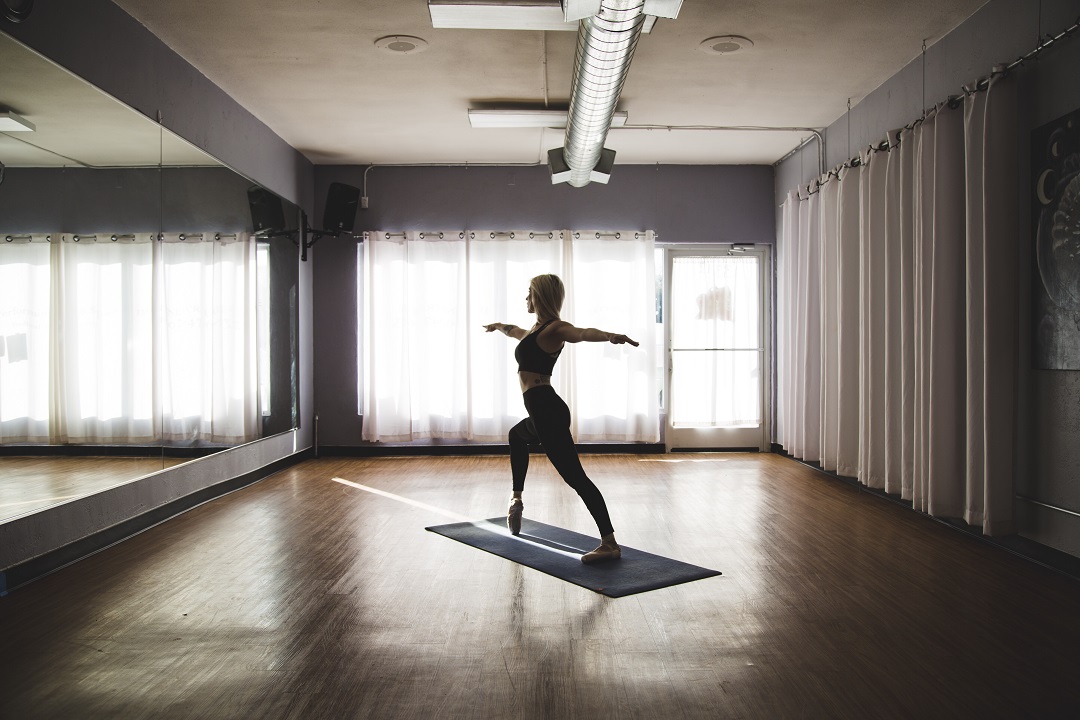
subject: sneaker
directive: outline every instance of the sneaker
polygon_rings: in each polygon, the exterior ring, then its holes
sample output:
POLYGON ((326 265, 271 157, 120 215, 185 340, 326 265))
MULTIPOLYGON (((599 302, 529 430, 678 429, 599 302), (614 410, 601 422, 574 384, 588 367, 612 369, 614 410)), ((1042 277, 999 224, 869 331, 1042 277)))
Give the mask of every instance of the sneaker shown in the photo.
POLYGON ((588 564, 617 559, 621 556, 621 548, 614 542, 605 542, 593 550, 580 556, 582 562, 588 564))
POLYGON ((513 498, 507 513, 507 526, 513 536, 519 535, 521 528, 521 524, 523 509, 523 501, 519 498, 513 498))

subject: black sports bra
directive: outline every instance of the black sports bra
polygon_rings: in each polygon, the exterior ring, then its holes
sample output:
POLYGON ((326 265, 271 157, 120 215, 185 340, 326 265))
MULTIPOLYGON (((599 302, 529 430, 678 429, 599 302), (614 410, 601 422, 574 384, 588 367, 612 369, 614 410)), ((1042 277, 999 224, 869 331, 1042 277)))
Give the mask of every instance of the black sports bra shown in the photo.
POLYGON ((535 331, 530 333, 520 341, 515 350, 515 357, 518 363, 518 372, 526 371, 548 376, 552 375, 555 364, 563 348, 552 354, 545 353, 538 345, 537 337, 542 330, 553 321, 549 321, 535 331))

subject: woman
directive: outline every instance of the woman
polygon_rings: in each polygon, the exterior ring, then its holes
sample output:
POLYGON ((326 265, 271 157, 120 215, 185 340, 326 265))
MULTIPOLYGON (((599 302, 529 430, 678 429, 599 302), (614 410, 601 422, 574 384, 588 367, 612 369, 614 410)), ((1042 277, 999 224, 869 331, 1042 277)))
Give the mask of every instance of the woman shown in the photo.
POLYGON ((487 332, 499 331, 520 341, 515 351, 520 385, 528 417, 510 430, 509 437, 513 490, 507 521, 511 533, 517 535, 520 531, 523 508, 522 492, 529 461, 529 443, 541 442, 547 456, 562 477, 580 496, 596 522, 601 536, 601 546, 581 556, 582 562, 589 563, 619 558, 621 551, 616 541, 605 501, 599 490, 583 471, 570 429, 570 412, 551 386, 551 377, 555 363, 566 342, 600 342, 640 344, 626 336, 590 328, 577 328, 559 317, 565 294, 563 283, 558 276, 549 274, 533 277, 526 300, 528 313, 536 313, 537 321, 530 332, 511 324, 495 323, 484 326, 487 332))

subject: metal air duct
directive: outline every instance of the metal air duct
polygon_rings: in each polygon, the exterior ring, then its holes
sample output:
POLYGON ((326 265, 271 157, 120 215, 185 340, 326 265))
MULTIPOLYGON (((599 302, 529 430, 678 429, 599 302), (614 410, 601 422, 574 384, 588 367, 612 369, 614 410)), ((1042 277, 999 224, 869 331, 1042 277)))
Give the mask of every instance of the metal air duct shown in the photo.
MULTIPOLYGON (((548 151, 553 183, 568 182, 573 187, 582 187, 593 181, 607 183, 616 152, 603 147, 607 134, 647 14, 673 18, 677 16, 682 0, 599 0, 598 12, 580 19, 564 147, 548 151)), ((563 0, 568 21, 577 13, 593 9, 589 0, 563 0)))

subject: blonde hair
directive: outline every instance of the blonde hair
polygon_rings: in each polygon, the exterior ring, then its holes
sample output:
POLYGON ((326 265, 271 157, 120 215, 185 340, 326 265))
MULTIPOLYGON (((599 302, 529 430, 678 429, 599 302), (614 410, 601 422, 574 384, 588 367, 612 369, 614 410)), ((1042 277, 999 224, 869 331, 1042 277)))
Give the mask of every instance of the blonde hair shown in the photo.
POLYGON ((530 282, 533 306, 539 319, 560 319, 560 312, 565 296, 565 288, 560 278, 552 273, 534 277, 530 282))

